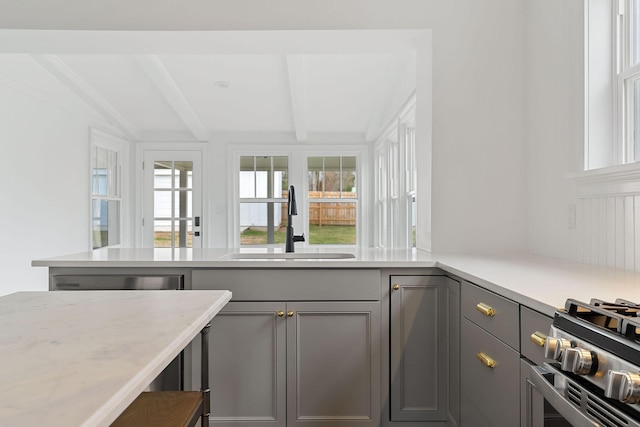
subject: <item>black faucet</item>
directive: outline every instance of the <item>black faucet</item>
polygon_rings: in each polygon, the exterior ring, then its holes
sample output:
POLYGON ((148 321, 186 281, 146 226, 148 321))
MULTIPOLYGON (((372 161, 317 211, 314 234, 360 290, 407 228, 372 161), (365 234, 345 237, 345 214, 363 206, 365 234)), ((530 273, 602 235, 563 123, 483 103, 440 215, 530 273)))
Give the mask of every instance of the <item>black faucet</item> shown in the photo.
POLYGON ((287 253, 296 251, 295 250, 294 242, 304 242, 305 240, 304 235, 294 235, 294 232, 292 224, 292 216, 297 214, 297 207, 295 195, 295 190, 293 185, 290 185, 288 193, 288 215, 286 233, 286 247, 285 249, 287 253))

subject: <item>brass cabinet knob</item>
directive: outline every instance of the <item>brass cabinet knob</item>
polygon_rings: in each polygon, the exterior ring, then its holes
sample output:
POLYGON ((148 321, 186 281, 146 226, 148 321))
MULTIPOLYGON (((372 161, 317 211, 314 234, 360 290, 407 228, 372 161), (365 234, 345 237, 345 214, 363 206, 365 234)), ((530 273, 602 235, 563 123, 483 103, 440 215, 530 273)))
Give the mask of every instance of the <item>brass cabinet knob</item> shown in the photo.
POLYGON ((292 311, 288 311, 287 314, 288 317, 292 317, 294 314, 294 312, 292 311))
POLYGON ((490 306, 484 303, 481 302, 476 305, 476 309, 482 313, 487 316, 492 317, 495 315, 495 310, 490 306))
POLYGON ((278 317, 283 317, 284 315, 284 311, 278 311, 277 314, 278 317))
POLYGON ((398 290, 400 289, 400 285, 398 284, 394 284, 393 287, 394 290, 398 290))
POLYGON ((534 333, 530 335, 530 340, 535 344, 541 347, 545 346, 546 339, 546 335, 538 331, 535 331, 534 333))
POLYGON ((480 352, 476 354, 477 357, 483 364, 484 365, 489 368, 495 368, 496 364, 494 360, 489 356, 482 352, 480 352))

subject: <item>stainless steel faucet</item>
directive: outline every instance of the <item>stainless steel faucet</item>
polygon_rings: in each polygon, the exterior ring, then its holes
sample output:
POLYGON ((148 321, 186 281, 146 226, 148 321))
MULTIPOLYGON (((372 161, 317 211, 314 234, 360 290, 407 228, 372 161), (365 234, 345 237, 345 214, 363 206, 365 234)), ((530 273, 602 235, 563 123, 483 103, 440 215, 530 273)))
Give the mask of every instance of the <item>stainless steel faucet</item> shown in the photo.
POLYGON ((290 185, 288 193, 288 215, 286 233, 286 252, 295 252, 294 242, 304 242, 305 240, 304 235, 294 235, 294 230, 292 224, 292 216, 297 214, 297 207, 295 195, 295 190, 293 185, 290 185))

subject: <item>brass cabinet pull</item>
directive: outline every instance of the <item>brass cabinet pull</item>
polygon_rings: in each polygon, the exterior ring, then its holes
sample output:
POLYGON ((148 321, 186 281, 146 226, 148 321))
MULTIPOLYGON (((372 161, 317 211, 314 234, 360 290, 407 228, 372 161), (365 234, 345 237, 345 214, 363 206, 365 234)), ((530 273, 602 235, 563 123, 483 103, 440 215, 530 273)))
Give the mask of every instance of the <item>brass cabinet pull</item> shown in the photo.
POLYGON ((482 313, 487 316, 492 317, 495 315, 495 310, 490 306, 484 303, 481 302, 476 305, 476 309, 482 313))
POLYGON ((484 365, 489 368, 495 368, 496 364, 494 360, 483 352, 480 352, 476 354, 477 357, 483 364, 484 365))
POLYGON ((400 289, 400 285, 398 284, 394 284, 393 287, 394 290, 398 290, 400 289))
POLYGON ((287 314, 288 317, 292 317, 294 314, 294 312, 292 311, 288 311, 287 314))
POLYGON ((531 333, 530 339, 533 343, 544 348, 546 340, 546 335, 538 331, 535 331, 532 335, 531 333))
POLYGON ((278 311, 277 314, 278 317, 283 317, 284 315, 284 311, 278 311))

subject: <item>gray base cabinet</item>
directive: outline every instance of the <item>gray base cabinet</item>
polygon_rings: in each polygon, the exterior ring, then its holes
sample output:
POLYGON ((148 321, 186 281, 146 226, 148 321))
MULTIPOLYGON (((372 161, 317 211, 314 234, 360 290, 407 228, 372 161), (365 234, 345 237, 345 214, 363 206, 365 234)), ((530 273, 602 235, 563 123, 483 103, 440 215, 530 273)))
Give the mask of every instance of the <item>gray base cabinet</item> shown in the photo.
POLYGON ((445 421, 447 417, 447 341, 445 335, 447 331, 447 281, 454 281, 443 276, 408 276, 392 275, 390 279, 391 310, 390 329, 390 421, 412 421, 416 422, 445 421))
MULTIPOLYGON (((324 427, 379 426, 381 409, 380 314, 380 273, 366 271, 329 274, 325 271, 198 271, 194 272, 193 289, 230 289, 234 298, 213 320, 210 335, 211 426, 222 427, 313 426, 324 427), (365 301, 342 300, 353 297, 354 288, 372 300, 365 301), (349 281, 341 282, 341 276, 348 276, 349 281)), ((192 379, 195 383, 200 375, 197 366, 192 365, 192 379)), ((199 354, 197 346, 192 353, 199 354)))
POLYGON ((520 400, 519 305, 509 300, 469 283, 464 283, 461 290, 461 395, 461 425, 467 427, 495 427, 518 426, 520 422, 520 400))
POLYGON ((209 341, 211 345, 209 356, 211 395, 211 413, 210 420, 214 426, 286 426, 286 325, 286 317, 279 317, 277 313, 283 313, 286 308, 284 303, 266 302, 231 302, 213 319, 209 341))
POLYGON ((287 425, 347 426, 378 425, 380 409, 379 334, 379 303, 363 302, 297 302, 287 304, 287 311, 295 313, 287 321, 287 425))

